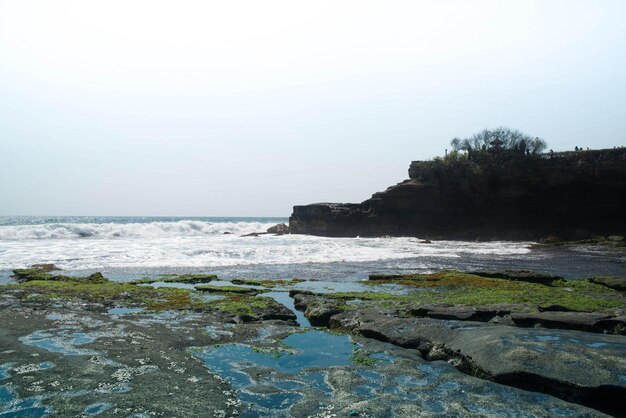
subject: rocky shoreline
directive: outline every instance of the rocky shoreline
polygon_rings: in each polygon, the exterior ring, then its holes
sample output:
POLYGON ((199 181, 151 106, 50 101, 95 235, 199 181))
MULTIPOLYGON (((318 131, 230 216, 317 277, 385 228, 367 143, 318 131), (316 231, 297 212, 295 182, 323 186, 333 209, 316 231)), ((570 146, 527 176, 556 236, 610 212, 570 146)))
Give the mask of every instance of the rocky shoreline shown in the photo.
POLYGON ((326 283, 298 280, 223 280, 212 274, 173 275, 139 279, 131 283, 111 282, 98 273, 81 277, 66 275, 47 266, 15 270, 15 283, 0 286, 0 392, 8 401, 0 412, 73 415, 142 416, 235 416, 246 411, 275 416, 381 416, 392 411, 422 417, 445 413, 450 416, 489 415, 522 411, 530 416, 624 416, 621 399, 626 392, 626 278, 600 277, 566 281, 558 277, 523 271, 475 272, 444 271, 432 274, 370 275, 369 280, 354 284, 354 291, 333 291, 326 283), (399 392, 386 393, 380 385, 383 380, 393 388, 403 382, 399 392))

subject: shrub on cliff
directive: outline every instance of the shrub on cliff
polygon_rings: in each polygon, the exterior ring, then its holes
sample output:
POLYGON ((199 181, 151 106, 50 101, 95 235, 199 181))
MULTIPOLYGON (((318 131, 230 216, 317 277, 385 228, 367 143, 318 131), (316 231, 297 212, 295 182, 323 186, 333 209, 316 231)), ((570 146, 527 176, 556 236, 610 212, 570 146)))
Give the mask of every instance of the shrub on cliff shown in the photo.
POLYGON ((493 129, 485 129, 465 139, 455 138, 451 141, 451 145, 454 151, 463 151, 467 152, 470 158, 476 154, 501 151, 507 153, 522 155, 537 155, 547 148, 546 141, 537 137, 532 137, 520 131, 503 127, 493 129))
POLYGON ((421 164, 419 170, 421 179, 444 185, 478 196, 489 194, 495 188, 510 183, 531 185, 540 184, 545 177, 542 161, 544 157, 540 154, 546 147, 546 143, 541 139, 531 137, 519 131, 501 127, 493 130, 484 130, 468 138, 462 139, 454 138, 451 143, 454 150, 443 158, 436 158, 427 164, 421 164))

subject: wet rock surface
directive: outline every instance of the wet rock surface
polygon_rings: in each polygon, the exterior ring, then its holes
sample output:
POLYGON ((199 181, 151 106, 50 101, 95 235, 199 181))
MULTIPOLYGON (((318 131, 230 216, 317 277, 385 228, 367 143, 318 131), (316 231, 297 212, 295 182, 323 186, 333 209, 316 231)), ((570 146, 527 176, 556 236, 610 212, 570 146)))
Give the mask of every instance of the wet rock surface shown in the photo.
POLYGON ((304 311, 305 315, 314 326, 327 326, 331 317, 344 311, 340 306, 340 302, 305 294, 295 293, 293 296, 295 304, 295 308, 304 311))
MULTIPOLYGON (((392 293, 362 292, 370 287, 363 284, 335 285, 335 289, 360 292, 356 299, 349 293, 332 293, 332 283, 295 280, 220 280, 207 274, 176 281, 175 277, 159 282, 124 284, 110 282, 96 283, 83 277, 44 276, 16 285, 0 286, 0 414, 25 417, 60 416, 183 416, 306 417, 355 416, 370 417, 403 416, 602 416, 602 411, 619 416, 615 401, 623 398, 626 382, 624 337, 584 332, 519 327, 512 319, 515 307, 507 304, 473 307, 444 303, 409 303, 410 289, 394 284, 377 284, 375 289, 392 293), (196 292, 194 281, 211 279, 212 292, 196 292), (239 293, 233 289, 269 290, 257 296, 239 293), (332 333, 309 325, 330 327, 332 333)), ((592 319, 597 322, 622 320, 614 315, 604 313, 592 319)), ((550 311, 539 314, 568 314, 572 312, 550 311)))
POLYGON ((469 272, 482 277, 506 279, 504 280, 523 281, 533 283, 538 283, 548 285, 552 283, 556 280, 562 279, 562 277, 551 275, 543 274, 527 270, 503 270, 499 271, 485 271, 469 272))
POLYGON ((596 277, 589 279, 593 282, 607 287, 613 289, 623 292, 626 292, 626 277, 596 277))
POLYGON ((395 311, 378 312, 367 310, 351 310, 332 316, 329 321, 329 329, 346 331, 407 348, 418 350, 424 358, 432 360, 445 360, 465 373, 517 387, 549 393, 570 401, 590 405, 603 411, 618 415, 622 415, 621 400, 626 394, 626 336, 604 335, 575 331, 536 329, 528 329, 474 321, 456 321, 427 318, 402 318, 395 311))
POLYGON ((182 416, 220 415, 221 411, 228 415, 235 414, 236 397, 227 383, 209 371, 186 351, 186 347, 209 341, 201 331, 207 321, 197 317, 173 318, 164 321, 158 317, 112 316, 85 310, 81 305, 62 305, 50 310, 35 310, 4 302, 0 312, 0 337, 1 363, 6 372, 0 387, 12 394, 11 404, 0 410, 18 416, 44 416, 44 412, 62 416, 83 416, 102 412, 104 416, 182 416), (36 365, 51 365, 45 369, 36 365), (208 405, 205 399, 213 399, 208 405), (29 364, 36 366, 25 369, 29 364))
POLYGON ((10 294, 3 294, 0 310, 0 412, 15 416, 119 416, 123 417, 246 416, 288 417, 311 416, 436 416, 499 415, 505 413, 523 413, 528 416, 601 416, 596 411, 542 394, 513 389, 460 373, 444 361, 426 362, 417 353, 369 339, 331 334, 317 329, 303 332, 283 321, 242 322, 234 316, 168 311, 152 314, 136 309, 113 308, 63 301, 39 310, 24 305, 10 294))

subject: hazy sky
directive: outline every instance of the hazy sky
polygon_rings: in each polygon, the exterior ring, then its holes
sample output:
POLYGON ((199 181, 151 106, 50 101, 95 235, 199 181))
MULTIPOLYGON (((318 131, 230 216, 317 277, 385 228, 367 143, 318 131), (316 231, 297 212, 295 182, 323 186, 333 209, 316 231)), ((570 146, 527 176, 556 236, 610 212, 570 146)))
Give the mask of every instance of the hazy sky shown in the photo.
POLYGON ((359 201, 406 178, 410 161, 442 155, 451 138, 502 125, 544 138, 553 150, 626 146, 626 0, 564 1, 406 1, 268 1, 125 1, 0 0, 0 215, 125 215, 288 216, 293 205, 325 201, 359 201))

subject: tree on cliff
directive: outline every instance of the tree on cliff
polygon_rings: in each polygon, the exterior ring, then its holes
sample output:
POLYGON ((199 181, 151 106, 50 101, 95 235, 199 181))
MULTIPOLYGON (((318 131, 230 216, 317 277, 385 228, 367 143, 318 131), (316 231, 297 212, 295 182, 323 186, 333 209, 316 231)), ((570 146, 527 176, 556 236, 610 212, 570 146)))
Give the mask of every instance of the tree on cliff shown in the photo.
POLYGON ((546 149, 547 145, 545 141, 537 137, 532 137, 517 130, 502 127, 490 130, 486 129, 467 138, 461 139, 456 137, 451 141, 451 145, 454 151, 465 151, 470 154, 495 150, 505 150, 514 151, 522 155, 535 155, 540 153, 546 149))

